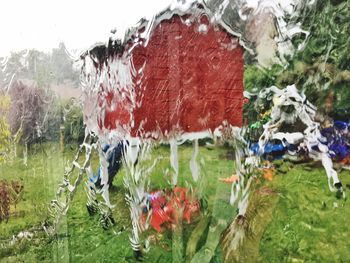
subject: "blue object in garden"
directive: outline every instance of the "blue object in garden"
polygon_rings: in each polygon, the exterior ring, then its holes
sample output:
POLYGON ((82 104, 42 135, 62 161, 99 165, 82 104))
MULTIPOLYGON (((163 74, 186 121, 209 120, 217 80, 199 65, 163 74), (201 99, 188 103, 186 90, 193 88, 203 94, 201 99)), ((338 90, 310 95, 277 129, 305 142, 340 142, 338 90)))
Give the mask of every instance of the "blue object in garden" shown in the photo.
POLYGON ((350 128, 350 124, 346 122, 342 121, 335 121, 333 126, 322 130, 321 133, 327 140, 327 145, 330 151, 331 157, 334 159, 341 160, 350 155, 350 136, 349 132, 350 128))
MULTIPOLYGON (((120 169, 122 164, 122 161, 124 144, 123 142, 119 142, 118 144, 111 149, 111 146, 107 144, 103 147, 102 151, 107 154, 108 172, 108 180, 107 184, 110 185, 112 184, 114 178, 120 169)), ((97 175, 92 178, 90 178, 90 181, 95 184, 96 188, 101 186, 101 165, 98 170, 97 175)))
POLYGON ((335 121, 334 123, 334 127, 339 130, 344 130, 349 128, 350 127, 349 123, 347 123, 343 121, 335 121))
MULTIPOLYGON (((285 152, 287 148, 281 143, 273 143, 269 142, 265 145, 263 153, 263 157, 266 157, 267 155, 271 156, 272 155, 275 159, 279 159, 282 158, 282 157, 285 152)), ((259 154, 259 145, 258 143, 254 143, 250 146, 250 150, 253 151, 254 154, 259 154)))

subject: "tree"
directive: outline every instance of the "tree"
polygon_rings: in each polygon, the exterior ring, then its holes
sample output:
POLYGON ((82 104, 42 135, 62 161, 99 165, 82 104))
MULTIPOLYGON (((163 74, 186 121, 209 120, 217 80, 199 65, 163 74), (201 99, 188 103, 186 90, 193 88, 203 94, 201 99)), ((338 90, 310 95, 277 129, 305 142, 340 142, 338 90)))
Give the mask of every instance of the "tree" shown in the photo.
POLYGON ((15 135, 18 131, 22 131, 21 142, 26 143, 32 143, 37 141, 42 138, 43 129, 42 131, 43 124, 47 115, 47 108, 49 104, 49 97, 43 89, 37 87, 24 85, 22 82, 16 82, 9 88, 9 95, 11 98, 11 105, 8 114, 8 119, 10 127, 11 133, 15 135))
POLYGON ((7 116, 10 106, 10 100, 9 96, 4 95, 0 95, 0 162, 2 162, 7 159, 8 155, 10 151, 11 140, 11 136, 10 127, 7 121, 7 116))
POLYGON ((78 72, 74 71, 73 68, 73 61, 69 56, 66 49, 65 45, 62 41, 59 45, 59 47, 52 50, 51 61, 51 66, 53 77, 55 80, 57 84, 59 84, 68 79, 73 81, 77 81, 79 78, 78 72))
POLYGON ((26 55, 26 60, 27 74, 24 74, 24 78, 25 77, 34 81, 38 87, 48 87, 51 83, 54 77, 52 73, 51 62, 51 58, 50 54, 48 54, 33 49, 29 51, 27 57, 26 55))
MULTIPOLYGON (((281 87, 292 84, 296 84, 299 89, 303 90, 308 98, 319 110, 321 114, 328 115, 335 119, 339 119, 347 121, 350 119, 350 76, 350 15, 350 2, 345 0, 328 0, 324 1, 318 1, 314 9, 318 11, 310 15, 311 11, 306 9, 298 19, 303 22, 303 28, 309 31, 310 35, 304 48, 300 50, 293 56, 289 58, 288 67, 284 68, 274 66, 270 69, 260 69, 254 66, 247 66, 245 73, 245 86, 250 90, 255 87, 258 90, 274 85, 281 87)), ((294 38, 294 44, 300 43, 304 39, 300 38, 294 38)), ((255 116, 247 113, 248 119, 255 116)))
POLYGON ((85 135, 85 131, 83 119, 82 107, 74 103, 74 101, 70 101, 64 104, 63 116, 64 118, 64 134, 65 142, 70 143, 75 142, 79 142, 80 144, 83 140, 85 135))

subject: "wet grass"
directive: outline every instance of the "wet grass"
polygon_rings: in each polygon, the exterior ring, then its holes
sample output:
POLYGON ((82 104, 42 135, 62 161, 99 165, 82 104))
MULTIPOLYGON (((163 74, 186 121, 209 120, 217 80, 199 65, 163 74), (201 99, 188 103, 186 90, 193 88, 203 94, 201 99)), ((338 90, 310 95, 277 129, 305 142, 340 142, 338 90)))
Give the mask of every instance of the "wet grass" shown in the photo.
MULTIPOLYGON (((337 199, 334 194, 329 191, 324 170, 320 167, 310 167, 306 165, 292 166, 287 164, 287 173, 278 175, 275 180, 271 182, 270 186, 279 193, 279 198, 273 213, 273 219, 266 229, 264 234, 260 243, 260 260, 264 262, 350 262, 350 257, 349 221, 350 215, 350 205, 348 198, 342 199, 337 199)), ((350 182, 350 175, 349 171, 341 171, 340 178, 344 186, 350 182)))
MULTIPOLYGON (((98 216, 89 217, 85 206, 86 200, 83 183, 80 185, 67 216, 63 221, 59 235, 54 238, 47 238, 44 234, 39 232, 34 240, 29 241, 23 240, 19 242, 14 246, 7 246, 0 248, 0 256, 1 262, 103 262, 134 262, 134 257, 129 242, 130 224, 129 211, 124 200, 125 189, 123 185, 123 179, 124 171, 122 170, 114 182, 111 192, 111 202, 117 206, 112 213, 117 223, 112 229, 104 230, 98 224, 98 216)), ((17 180, 22 180, 24 185, 24 192, 23 199, 16 208, 17 215, 12 216, 8 222, 0 224, 0 235, 2 244, 21 231, 40 227, 40 225, 47 216, 47 206, 52 198, 62 177, 66 161, 73 159, 74 150, 67 149, 64 154, 60 152, 57 145, 46 145, 32 150, 26 167, 21 156, 13 163, 0 166, 0 179, 17 180)), ((202 196, 207 196, 209 207, 214 205, 217 188, 222 190, 216 195, 221 199, 229 197, 230 186, 218 182, 217 177, 229 177, 233 171, 233 161, 221 160, 222 155, 226 155, 226 149, 209 150, 203 147, 199 156, 198 160, 204 168, 202 174, 208 178, 201 180, 202 196)), ((149 234, 153 235, 155 240, 150 252, 144 257, 147 262, 167 262, 172 261, 172 232, 167 230, 160 234, 151 229, 149 234)), ((165 146, 160 146, 153 151, 152 156, 162 157, 150 177, 152 190, 169 187, 170 173, 169 148, 165 146)), ((192 147, 188 146, 179 149, 179 162, 180 166, 179 185, 184 186, 193 183, 190 172, 189 163, 192 153, 192 147)), ((188 240, 191 230, 196 226, 184 224, 183 239, 188 240)), ((96 167, 98 163, 96 156, 93 161, 96 167)), ((231 209, 227 202, 224 203, 227 209, 231 209)))
MULTIPOLYGON (((350 213, 349 202, 345 199, 336 199, 335 194, 329 192, 325 174, 322 168, 318 167, 311 168, 306 165, 293 166, 288 163, 284 163, 271 182, 261 181, 257 190, 253 193, 250 208, 253 212, 250 221, 252 228, 256 234, 249 236, 240 249, 240 258, 247 262, 348 262, 350 258, 350 245, 348 223, 350 213)), ((125 191, 122 180, 123 170, 114 182, 111 192, 112 203, 116 205, 113 214, 117 224, 107 231, 98 225, 98 216, 88 216, 85 205, 86 199, 82 183, 68 213, 61 226, 59 234, 55 237, 48 238, 40 230, 32 241, 21 240, 12 246, 0 246, 0 262, 136 262, 129 244, 130 222, 128 209, 124 200, 125 191)), ((0 165, 0 179, 23 180, 24 188, 23 200, 17 205, 16 210, 12 209, 13 215, 7 223, 0 223, 0 244, 5 244, 7 240, 21 231, 38 227, 47 215, 47 205, 54 196, 57 184, 61 180, 66 162, 72 159, 75 150, 67 149, 63 155, 56 144, 34 148, 28 158, 28 165, 24 166, 20 157, 13 164, 0 165)), ((186 255, 187 240, 196 240, 197 244, 192 250, 198 250, 206 241, 208 228, 199 224, 214 224, 212 218, 225 218, 229 223, 236 211, 227 203, 231 187, 218 181, 218 177, 229 177, 234 169, 234 162, 226 159, 228 149, 221 147, 210 150, 201 146, 198 161, 201 165, 202 175, 200 195, 207 198, 209 215, 212 219, 195 218, 191 225, 183 224, 182 229, 183 250, 186 255)), ((174 248, 172 231, 166 229, 161 233, 151 230, 147 233, 152 236, 151 251, 145 255, 145 262, 172 262, 173 258, 172 252, 174 248)), ((171 172, 168 147, 161 146, 153 150, 152 156, 162 157, 151 176, 151 186, 154 190, 169 187, 168 181, 171 172)), ((179 185, 185 186, 193 183, 189 166, 192 153, 192 146, 179 147, 179 158, 180 166, 179 185)), ((215 251, 211 262, 223 262, 224 253, 219 246, 215 251)), ((349 172, 341 172, 341 179, 345 184, 350 182, 349 172)), ((97 164, 98 160, 94 157, 93 164, 97 164)))

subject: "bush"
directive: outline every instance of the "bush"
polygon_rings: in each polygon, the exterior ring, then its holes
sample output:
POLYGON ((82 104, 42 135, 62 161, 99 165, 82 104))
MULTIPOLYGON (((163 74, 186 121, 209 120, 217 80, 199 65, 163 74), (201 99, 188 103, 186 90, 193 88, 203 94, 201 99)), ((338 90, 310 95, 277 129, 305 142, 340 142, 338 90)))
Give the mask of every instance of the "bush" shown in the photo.
POLYGON ((8 155, 10 148, 11 141, 11 137, 10 126, 9 125, 6 117, 8 113, 10 106, 11 101, 9 96, 4 95, 0 95, 0 162, 4 161, 8 155))
POLYGON ((23 185, 21 181, 11 181, 9 182, 5 180, 1 180, 0 183, 0 223, 4 220, 8 221, 8 220, 10 216, 10 206, 13 205, 16 207, 17 203, 21 200, 23 191, 23 185))
POLYGON ((31 144, 38 141, 42 136, 42 125, 46 117, 46 111, 49 105, 49 97, 43 89, 37 87, 24 85, 22 82, 15 82, 10 88, 9 93, 11 100, 11 104, 8 115, 8 119, 10 127, 11 133, 16 134, 19 130, 22 134, 19 142, 31 144))
POLYGON ((83 119, 82 107, 73 100, 64 103, 63 106, 64 133, 65 143, 81 143, 83 140, 85 135, 85 131, 83 119))

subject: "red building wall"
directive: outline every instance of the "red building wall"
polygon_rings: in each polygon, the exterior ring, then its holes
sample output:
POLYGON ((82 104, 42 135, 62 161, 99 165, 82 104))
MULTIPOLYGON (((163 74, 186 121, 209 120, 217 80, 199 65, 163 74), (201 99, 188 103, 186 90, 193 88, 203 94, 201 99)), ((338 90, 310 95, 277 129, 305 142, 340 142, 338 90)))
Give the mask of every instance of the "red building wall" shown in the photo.
MULTIPOLYGON (((238 43, 238 39, 232 36, 221 28, 212 26, 205 16, 190 25, 185 24, 186 17, 180 17, 175 15, 170 19, 161 21, 154 29, 146 46, 138 45, 131 51, 132 59, 136 72, 144 65, 142 74, 137 75, 134 80, 137 105, 132 111, 132 117, 127 110, 128 106, 119 105, 112 111, 106 111, 103 122, 104 128, 115 129, 117 125, 128 125, 132 123, 130 118, 134 118, 133 126, 130 133, 134 136, 145 136, 146 132, 161 131, 164 136, 171 131, 186 132, 198 132, 210 129, 213 131, 225 121, 235 126, 241 126, 242 122, 243 82, 243 49, 238 43)), ((104 98, 112 103, 116 98, 114 93, 110 93, 104 98)))

